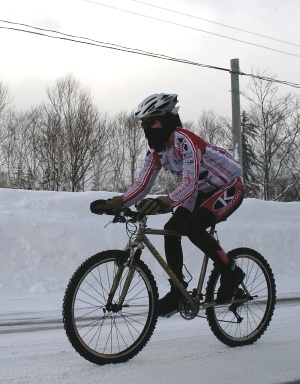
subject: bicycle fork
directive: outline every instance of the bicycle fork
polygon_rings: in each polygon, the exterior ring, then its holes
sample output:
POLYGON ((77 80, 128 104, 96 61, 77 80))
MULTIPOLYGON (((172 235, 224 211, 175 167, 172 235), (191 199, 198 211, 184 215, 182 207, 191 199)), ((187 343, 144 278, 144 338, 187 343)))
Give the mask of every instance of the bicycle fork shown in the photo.
MULTIPOLYGON (((132 280, 136 269, 134 263, 131 263, 131 265, 128 269, 128 272, 123 285, 121 293, 118 298, 114 305, 113 303, 114 299, 118 287, 119 287, 120 283, 123 278, 123 274, 126 266, 128 267, 127 263, 122 263, 118 263, 117 271, 114 277, 113 281, 112 286, 109 293, 108 298, 106 305, 106 309, 109 311, 117 312, 121 310, 123 306, 124 302, 126 296, 132 280)), ((142 250, 137 249, 133 257, 138 257, 142 250)))

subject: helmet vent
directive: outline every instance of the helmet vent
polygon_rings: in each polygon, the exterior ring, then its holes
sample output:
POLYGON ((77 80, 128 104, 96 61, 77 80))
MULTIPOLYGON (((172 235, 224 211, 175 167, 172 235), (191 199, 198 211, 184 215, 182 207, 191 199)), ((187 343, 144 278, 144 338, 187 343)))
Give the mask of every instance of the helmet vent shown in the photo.
POLYGON ((135 113, 135 118, 140 119, 146 118, 149 116, 162 116, 169 112, 174 113, 175 111, 177 112, 179 107, 175 108, 178 101, 177 98, 178 95, 174 94, 159 93, 161 94, 154 94, 149 96, 145 99, 139 104, 135 113))

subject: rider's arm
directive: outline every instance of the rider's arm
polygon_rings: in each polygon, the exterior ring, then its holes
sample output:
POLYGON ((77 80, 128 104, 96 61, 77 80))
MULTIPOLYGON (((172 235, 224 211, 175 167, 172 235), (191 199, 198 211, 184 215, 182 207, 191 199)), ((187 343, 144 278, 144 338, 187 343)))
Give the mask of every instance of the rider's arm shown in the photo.
POLYGON ((167 195, 171 201, 173 207, 180 205, 190 200, 191 207, 195 201, 196 196, 198 187, 198 179, 200 171, 200 166, 202 154, 201 151, 201 147, 198 143, 194 143, 187 133, 181 131, 179 136, 175 139, 174 143, 176 152, 178 156, 182 162, 182 175, 180 183, 177 189, 167 195))
POLYGON ((146 155, 143 168, 140 171, 134 184, 121 196, 124 202, 126 207, 128 207, 134 204, 139 201, 143 198, 148 194, 149 194, 151 189, 158 174, 161 168, 161 165, 156 157, 156 153, 149 150, 146 155))

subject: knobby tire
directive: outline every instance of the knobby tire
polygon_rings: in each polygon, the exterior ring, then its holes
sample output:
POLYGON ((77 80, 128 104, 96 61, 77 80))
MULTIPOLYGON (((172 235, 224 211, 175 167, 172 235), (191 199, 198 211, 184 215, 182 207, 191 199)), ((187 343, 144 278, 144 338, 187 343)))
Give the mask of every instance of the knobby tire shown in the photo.
MULTIPOLYGON (((130 359, 140 352, 149 340, 156 326, 158 313, 158 289, 152 273, 143 261, 138 260, 135 265, 136 269, 122 308, 117 310, 108 310, 106 303, 119 263, 127 264, 128 252, 119 250, 110 250, 96 254, 88 259, 76 270, 69 283, 66 290, 63 303, 63 320, 66 333, 71 344, 80 355, 91 362, 99 365, 124 362, 130 359)), ((129 269, 126 265, 112 304, 117 304, 119 296, 122 290, 129 269)))
MULTIPOLYGON (((276 287, 273 273, 269 265, 262 255, 252 249, 246 248, 238 248, 229 252, 228 256, 236 261, 236 264, 242 268, 246 275, 243 282, 252 297, 252 299, 245 302, 235 310, 243 320, 239 323, 233 312, 229 308, 231 304, 218 305, 214 307, 207 308, 206 313, 208 322, 211 329, 215 336, 223 343, 231 347, 242 346, 252 344, 260 338, 268 327, 273 315, 276 301, 276 287)), ((207 283, 206 292, 206 301, 210 302, 216 299, 216 295, 220 282, 220 274, 218 270, 213 269, 207 283)), ((240 285, 239 294, 243 295, 242 287, 240 285)))

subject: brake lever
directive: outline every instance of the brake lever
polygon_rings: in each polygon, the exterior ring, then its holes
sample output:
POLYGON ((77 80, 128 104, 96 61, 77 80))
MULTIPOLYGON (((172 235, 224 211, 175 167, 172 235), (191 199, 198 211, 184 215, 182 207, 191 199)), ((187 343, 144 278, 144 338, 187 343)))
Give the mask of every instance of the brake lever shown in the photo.
POLYGON ((104 227, 105 229, 108 225, 112 224, 119 223, 124 223, 126 222, 126 218, 123 216, 116 215, 113 220, 108 222, 104 227))
POLYGON ((104 228, 106 228, 109 224, 118 223, 126 223, 127 221, 132 223, 136 223, 137 221, 141 221, 144 217, 146 215, 140 212, 134 212, 129 209, 131 208, 125 208, 125 209, 113 212, 115 213, 113 220, 106 224, 104 228), (132 217, 130 218, 132 219, 127 219, 128 216, 132 217))
POLYGON ((116 215, 113 220, 112 223, 125 223, 126 221, 126 217, 122 216, 116 215))
POLYGON ((137 211, 129 221, 129 222, 134 223, 138 222, 136 221, 141 221, 145 216, 145 214, 137 211))

